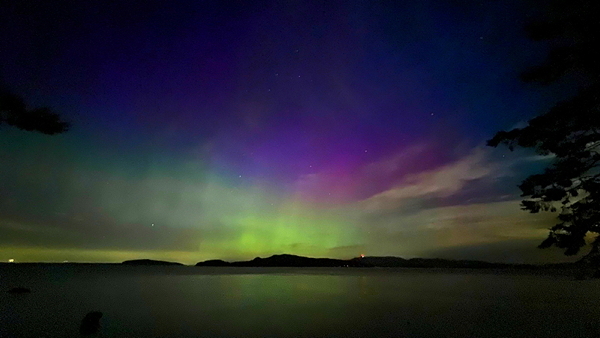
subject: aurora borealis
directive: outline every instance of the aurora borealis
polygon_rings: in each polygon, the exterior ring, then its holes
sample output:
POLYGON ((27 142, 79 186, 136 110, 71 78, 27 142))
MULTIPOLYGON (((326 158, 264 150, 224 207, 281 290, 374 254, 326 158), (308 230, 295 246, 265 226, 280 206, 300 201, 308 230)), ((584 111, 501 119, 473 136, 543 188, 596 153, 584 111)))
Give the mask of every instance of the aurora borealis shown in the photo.
POLYGON ((524 151, 514 152, 484 147, 495 132, 520 125, 570 93, 564 83, 542 88, 522 84, 518 72, 542 59, 547 46, 526 39, 522 24, 539 10, 529 1, 176 1, 115 2, 101 1, 17 1, 0 3, 0 80, 34 106, 51 106, 73 125, 67 134, 48 136, 1 126, 0 131, 0 261, 75 261, 112 262, 138 258, 166 259, 189 263, 212 258, 243 259, 280 253, 347 258, 362 254, 452 258, 515 262, 540 262, 565 260, 560 251, 536 249, 556 215, 520 212, 518 182, 548 163, 548 159, 524 151))

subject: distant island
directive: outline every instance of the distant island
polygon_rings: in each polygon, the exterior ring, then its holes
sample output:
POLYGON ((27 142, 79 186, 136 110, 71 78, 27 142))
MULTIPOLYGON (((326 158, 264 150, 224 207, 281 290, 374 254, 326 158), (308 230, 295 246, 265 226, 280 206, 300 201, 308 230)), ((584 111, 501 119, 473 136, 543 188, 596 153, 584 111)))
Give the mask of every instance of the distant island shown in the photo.
MULTIPOLYGON (((346 260, 326 258, 313 258, 287 254, 281 254, 263 258, 257 257, 248 261, 242 261, 228 262, 221 260, 209 260, 197 263, 196 266, 224 267, 359 267, 363 268, 374 267, 393 267, 416 268, 531 268, 542 267, 537 265, 524 264, 493 263, 484 261, 466 260, 432 259, 420 258, 405 259, 398 257, 359 257, 346 260)), ((565 267, 570 266, 575 263, 544 264, 543 267, 565 267)))
MULTIPOLYGON (((474 260, 457 260, 434 258, 414 258, 408 259, 391 256, 367 256, 348 259, 314 258, 288 254, 278 254, 265 258, 257 257, 251 260, 230 262, 219 259, 215 259, 199 262, 192 266, 203 267, 324 267, 369 268, 375 267, 388 268, 453 268, 462 269, 466 268, 477 269, 545 269, 598 268, 596 264, 587 264, 584 259, 575 262, 569 263, 529 264, 496 263, 474 260)), ((127 260, 120 263, 91 263, 65 262, 61 263, 43 262, 34 262, 12 263, 0 262, 1 267, 31 265, 77 266, 110 265, 143 266, 189 266, 189 265, 177 262, 148 259, 136 259, 134 260, 127 260)))
POLYGON ((122 264, 127 265, 140 265, 144 266, 153 265, 153 266, 158 265, 183 265, 182 263, 165 261, 146 259, 140 259, 136 260, 129 260, 122 262, 122 264))

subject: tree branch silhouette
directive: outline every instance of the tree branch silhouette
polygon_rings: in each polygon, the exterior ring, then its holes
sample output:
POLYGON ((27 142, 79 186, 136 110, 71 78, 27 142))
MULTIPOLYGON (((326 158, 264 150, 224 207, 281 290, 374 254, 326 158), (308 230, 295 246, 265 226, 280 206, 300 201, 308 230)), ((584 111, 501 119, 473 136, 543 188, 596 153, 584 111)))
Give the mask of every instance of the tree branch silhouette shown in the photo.
POLYGON ((67 132, 71 124, 61 120, 60 116, 49 108, 45 107, 40 108, 28 109, 22 97, 15 94, 4 88, 0 88, 0 126, 5 124, 11 126, 24 130, 30 131, 34 131, 50 135, 67 132))
POLYGON ((529 176, 519 186, 525 199, 521 203, 522 209, 534 213, 542 211, 559 212, 558 223, 551 228, 548 236, 538 247, 543 248, 554 246, 564 249, 565 255, 576 255, 586 244, 586 237, 595 236, 591 242, 590 257, 598 255, 600 243, 600 65, 600 49, 596 48, 599 41, 600 22, 597 18, 600 13, 600 2, 589 0, 551 0, 548 5, 544 18, 528 24, 526 30, 532 40, 550 40, 554 47, 542 64, 526 70, 521 76, 522 81, 546 84, 559 80, 568 74, 577 75, 581 85, 577 94, 570 99, 559 103, 542 115, 531 119, 526 127, 498 132, 487 144, 493 147, 503 145, 513 150, 517 147, 534 149, 539 155, 554 155, 554 160, 542 173, 529 176))

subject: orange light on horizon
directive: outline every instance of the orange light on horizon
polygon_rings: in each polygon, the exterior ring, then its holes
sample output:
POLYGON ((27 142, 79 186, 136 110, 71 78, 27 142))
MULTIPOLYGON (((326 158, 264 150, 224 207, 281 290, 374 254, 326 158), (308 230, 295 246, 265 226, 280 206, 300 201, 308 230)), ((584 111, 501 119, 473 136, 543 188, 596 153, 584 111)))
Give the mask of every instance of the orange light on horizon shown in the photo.
POLYGON ((360 258, 364 258, 366 256, 364 254, 360 254, 360 258))

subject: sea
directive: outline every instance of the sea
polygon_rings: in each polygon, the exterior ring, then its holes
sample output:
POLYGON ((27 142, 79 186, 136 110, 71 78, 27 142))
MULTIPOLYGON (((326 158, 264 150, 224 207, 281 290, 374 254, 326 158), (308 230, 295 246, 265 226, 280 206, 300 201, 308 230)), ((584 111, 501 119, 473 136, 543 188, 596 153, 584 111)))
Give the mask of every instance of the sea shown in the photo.
POLYGON ((0 338, 80 337, 81 320, 91 311, 102 311, 101 328, 93 337, 404 337, 600 337, 600 280, 576 281, 570 274, 532 271, 421 269, 393 268, 252 268, 164 266, 1 264, 0 269, 0 338), (31 293, 15 294, 6 292, 14 287, 30 288, 31 293))

